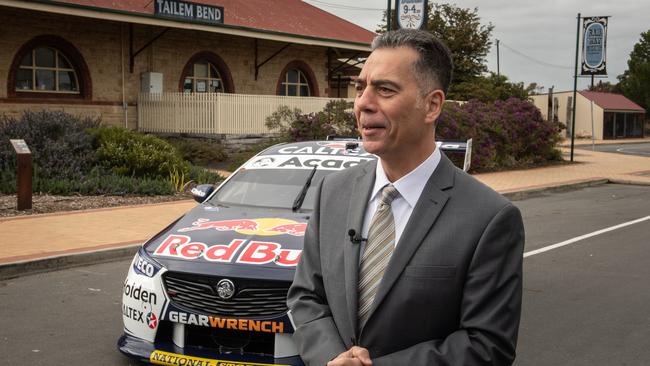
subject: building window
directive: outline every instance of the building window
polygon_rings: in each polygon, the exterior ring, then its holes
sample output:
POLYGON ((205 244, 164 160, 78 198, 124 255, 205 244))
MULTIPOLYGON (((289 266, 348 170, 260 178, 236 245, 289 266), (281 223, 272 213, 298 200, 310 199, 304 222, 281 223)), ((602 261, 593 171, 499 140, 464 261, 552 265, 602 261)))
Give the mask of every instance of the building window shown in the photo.
POLYGON ((55 102, 61 99, 79 99, 92 100, 92 86, 88 68, 82 56, 75 46, 60 37, 51 35, 40 35, 27 42, 17 51, 12 62, 7 80, 7 94, 9 98, 25 98, 29 99, 38 98, 55 102))
POLYGON ((225 90, 221 75, 217 69, 212 63, 205 61, 201 61, 193 64, 189 73, 184 77, 183 90, 185 92, 224 92, 225 90))
POLYGON ((179 86, 179 90, 186 93, 234 93, 234 87, 230 72, 224 61, 217 55, 211 52, 205 51, 196 54, 189 59, 182 71, 179 86))
POLYGON ((290 69, 285 73, 285 77, 281 88, 283 92, 282 95, 289 96, 311 96, 309 85, 306 76, 301 70, 293 68, 295 69, 290 69))
POLYGON ((53 48, 47 47, 37 47, 26 53, 19 64, 16 74, 15 90, 22 92, 50 92, 79 94, 79 86, 76 72, 67 57, 61 52, 53 48))
POLYGON ((304 62, 299 60, 295 60, 288 63, 282 71, 278 80, 276 88, 276 95, 308 97, 311 96, 318 97, 318 87, 312 69, 304 62))

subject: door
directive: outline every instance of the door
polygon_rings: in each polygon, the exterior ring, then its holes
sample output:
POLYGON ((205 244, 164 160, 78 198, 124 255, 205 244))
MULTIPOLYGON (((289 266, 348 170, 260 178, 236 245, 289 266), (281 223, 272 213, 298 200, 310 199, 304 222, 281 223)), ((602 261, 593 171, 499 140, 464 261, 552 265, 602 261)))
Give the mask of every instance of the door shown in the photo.
POLYGON ((610 112, 605 112, 604 114, 603 131, 603 139, 613 139, 614 137, 614 130, 615 114, 610 112))
POLYGON ((615 138, 620 138, 625 137, 626 133, 626 114, 624 113, 616 113, 615 126, 615 138))

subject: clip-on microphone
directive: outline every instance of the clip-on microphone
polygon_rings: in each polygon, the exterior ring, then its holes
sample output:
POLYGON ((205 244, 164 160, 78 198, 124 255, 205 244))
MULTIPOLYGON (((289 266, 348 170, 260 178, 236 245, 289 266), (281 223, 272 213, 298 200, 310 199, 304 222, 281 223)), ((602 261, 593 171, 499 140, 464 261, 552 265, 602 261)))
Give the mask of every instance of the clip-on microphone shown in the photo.
POLYGON ((367 241, 367 239, 361 237, 360 233, 357 233, 355 229, 349 229, 348 232, 349 238, 350 236, 350 241, 354 244, 360 244, 365 241, 367 241))

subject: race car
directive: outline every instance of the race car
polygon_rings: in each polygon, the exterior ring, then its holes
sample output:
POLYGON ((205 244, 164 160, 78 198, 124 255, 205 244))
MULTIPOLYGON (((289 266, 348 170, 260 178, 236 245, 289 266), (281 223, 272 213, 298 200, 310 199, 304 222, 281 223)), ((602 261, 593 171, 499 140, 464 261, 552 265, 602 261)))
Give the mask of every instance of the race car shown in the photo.
MULTIPOLYGON (((122 353, 143 361, 161 365, 303 365, 291 337, 294 330, 286 304, 286 296, 300 257, 309 214, 313 210, 315 189, 325 175, 375 159, 374 155, 364 151, 359 140, 332 140, 281 144, 269 148, 249 160, 215 189, 213 185, 201 185, 192 190, 194 197, 200 204, 145 242, 134 257, 123 285, 122 306, 124 333, 117 342, 122 353)), ((471 152, 471 141, 464 143, 437 143, 442 150, 464 152, 467 167, 467 151, 471 152)))

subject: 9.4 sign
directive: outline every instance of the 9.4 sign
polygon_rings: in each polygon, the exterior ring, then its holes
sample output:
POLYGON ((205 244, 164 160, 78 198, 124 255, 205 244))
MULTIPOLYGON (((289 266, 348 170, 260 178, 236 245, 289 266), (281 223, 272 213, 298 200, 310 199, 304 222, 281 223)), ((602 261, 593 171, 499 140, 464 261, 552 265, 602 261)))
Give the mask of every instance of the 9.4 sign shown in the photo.
POLYGON ((427 0, 396 0, 397 22, 399 28, 418 29, 426 27, 427 13, 428 3, 427 5, 427 0))

